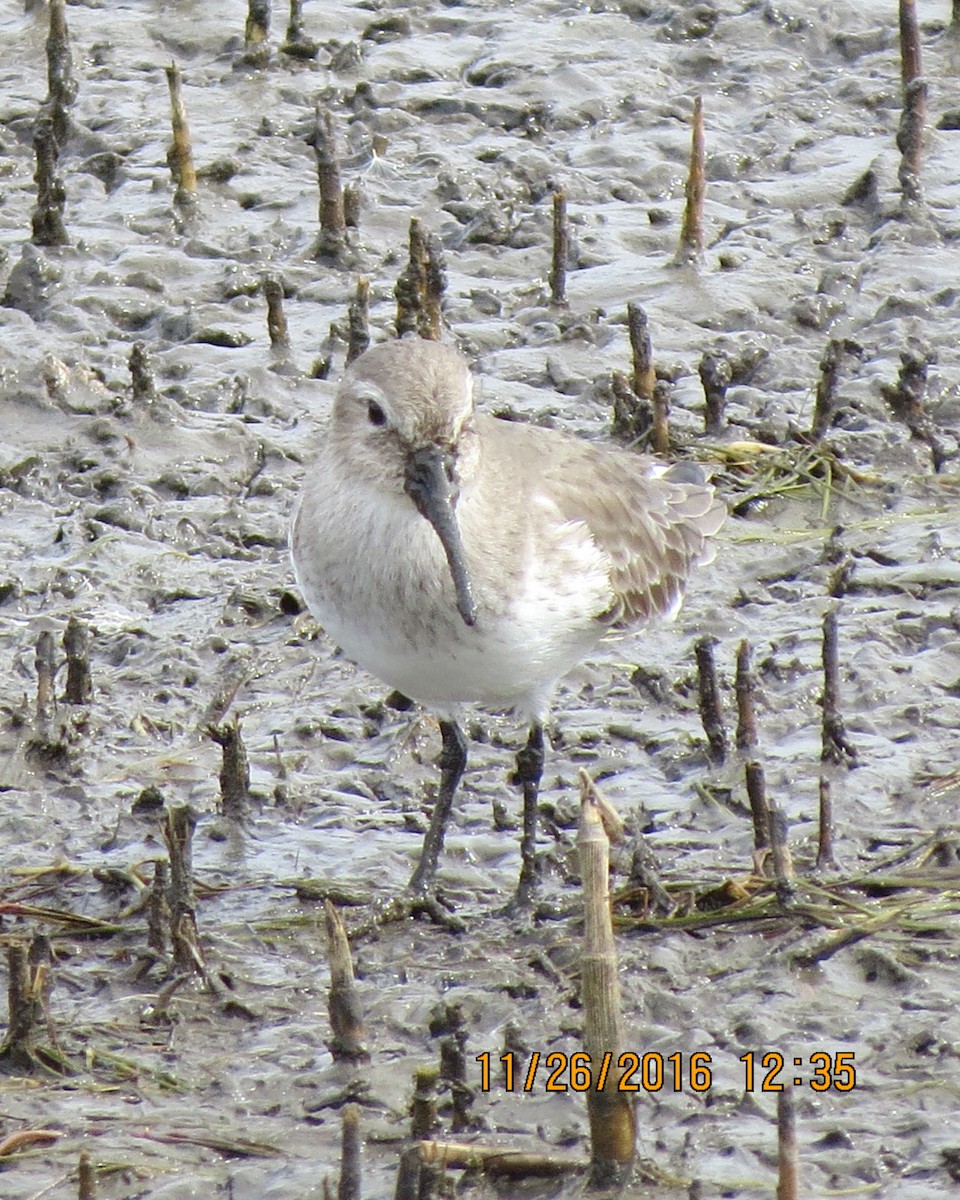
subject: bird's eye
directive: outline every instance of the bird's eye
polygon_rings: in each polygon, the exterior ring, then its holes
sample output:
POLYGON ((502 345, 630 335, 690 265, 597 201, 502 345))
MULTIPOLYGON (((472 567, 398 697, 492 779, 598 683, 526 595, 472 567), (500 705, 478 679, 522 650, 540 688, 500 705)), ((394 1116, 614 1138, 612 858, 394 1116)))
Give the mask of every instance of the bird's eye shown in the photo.
POLYGON ((383 427, 387 422, 387 417, 381 405, 373 400, 368 401, 367 413, 370 424, 376 427, 383 427))

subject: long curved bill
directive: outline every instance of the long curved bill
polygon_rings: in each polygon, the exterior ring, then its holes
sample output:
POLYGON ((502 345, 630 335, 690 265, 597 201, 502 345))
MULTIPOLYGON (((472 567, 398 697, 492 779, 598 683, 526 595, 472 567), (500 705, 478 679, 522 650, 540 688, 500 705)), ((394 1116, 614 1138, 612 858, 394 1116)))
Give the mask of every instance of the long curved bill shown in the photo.
POLYGON ((444 549, 455 590, 457 609, 467 626, 475 625, 477 613, 470 580, 466 567, 463 544, 455 511, 456 491, 448 476, 449 454, 438 446, 432 445, 414 451, 406 463, 405 489, 420 513, 434 528, 444 549))

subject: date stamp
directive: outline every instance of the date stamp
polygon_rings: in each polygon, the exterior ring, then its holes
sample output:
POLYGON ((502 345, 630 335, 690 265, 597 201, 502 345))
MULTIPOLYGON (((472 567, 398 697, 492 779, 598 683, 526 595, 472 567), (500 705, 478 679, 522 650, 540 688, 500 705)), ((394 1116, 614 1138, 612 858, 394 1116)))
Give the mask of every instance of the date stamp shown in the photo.
MULTIPOLYGON (((548 1093, 601 1091, 608 1087, 623 1092, 687 1091, 704 1094, 713 1087, 713 1056, 705 1052, 662 1054, 658 1052, 624 1052, 617 1056, 607 1051, 597 1062, 584 1052, 531 1052, 525 1059, 511 1051, 497 1056, 487 1052, 475 1056, 480 1066, 480 1091, 488 1092, 498 1087, 507 1092, 530 1093, 540 1089, 548 1093)), ((850 1092, 856 1087, 855 1053, 822 1051, 791 1059, 776 1050, 759 1055, 750 1052, 740 1056, 744 1092, 781 1092, 786 1087, 808 1087, 815 1092, 850 1092)))

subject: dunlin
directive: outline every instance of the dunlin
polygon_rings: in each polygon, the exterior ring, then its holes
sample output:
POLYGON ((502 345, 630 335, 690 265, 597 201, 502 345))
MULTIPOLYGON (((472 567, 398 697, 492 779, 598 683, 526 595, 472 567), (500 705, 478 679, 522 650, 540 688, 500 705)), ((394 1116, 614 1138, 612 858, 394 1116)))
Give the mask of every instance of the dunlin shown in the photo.
POLYGON ((677 610, 690 569, 709 555, 708 539, 721 526, 726 510, 692 463, 668 468, 656 460, 523 423, 502 421, 475 411, 473 378, 464 358, 450 346, 414 338, 377 345, 355 360, 342 381, 318 459, 310 470, 291 534, 296 577, 310 610, 348 656, 386 684, 430 709, 438 718, 442 741, 440 790, 410 888, 424 891, 435 873, 454 796, 466 764, 467 748, 457 717, 464 702, 517 712, 530 723, 528 740, 517 756, 517 778, 523 792, 522 866, 517 899, 528 901, 538 876, 535 853, 538 790, 544 762, 543 722, 557 681, 607 634, 677 610))

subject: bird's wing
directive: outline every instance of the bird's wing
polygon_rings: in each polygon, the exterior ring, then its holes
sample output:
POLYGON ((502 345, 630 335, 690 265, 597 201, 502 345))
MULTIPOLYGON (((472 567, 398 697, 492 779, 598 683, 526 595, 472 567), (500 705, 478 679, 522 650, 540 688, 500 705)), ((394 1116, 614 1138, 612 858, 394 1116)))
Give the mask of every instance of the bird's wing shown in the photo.
POLYGON ((585 523, 596 544, 608 559, 613 600, 609 611, 597 616, 612 625, 628 625, 657 615, 670 616, 678 609, 690 570, 695 564, 713 558, 707 540, 721 527, 727 511, 694 463, 668 468, 652 459, 617 449, 578 444, 570 453, 557 455, 545 479, 553 501, 567 520, 585 523))

